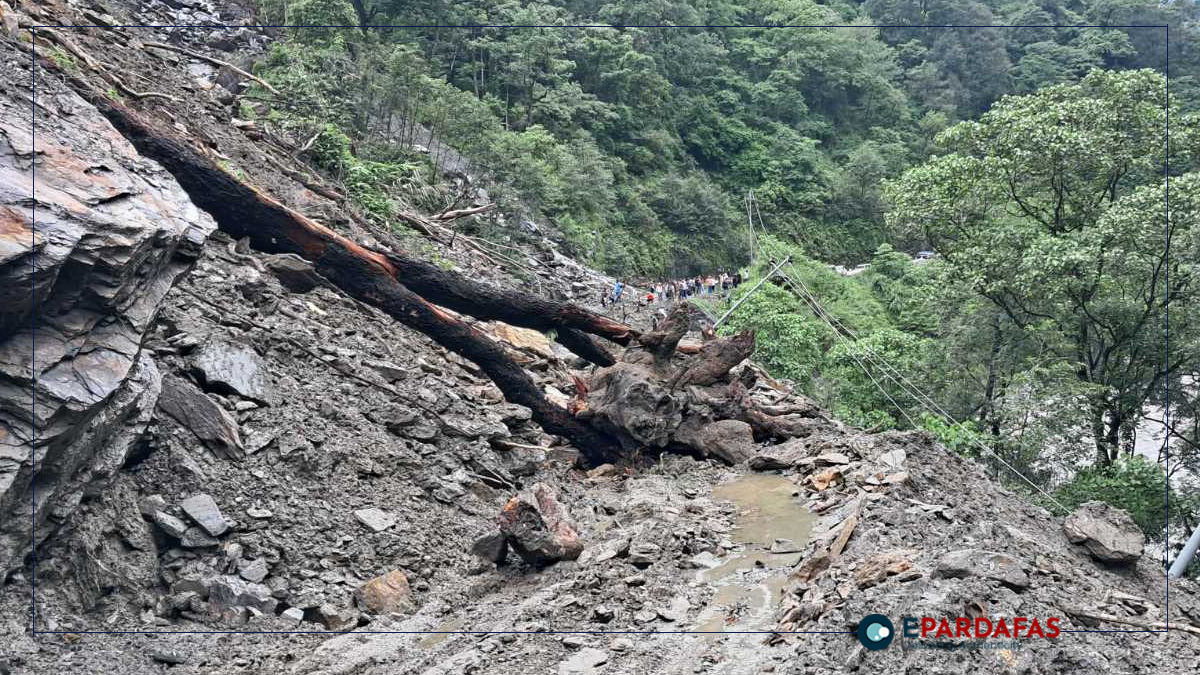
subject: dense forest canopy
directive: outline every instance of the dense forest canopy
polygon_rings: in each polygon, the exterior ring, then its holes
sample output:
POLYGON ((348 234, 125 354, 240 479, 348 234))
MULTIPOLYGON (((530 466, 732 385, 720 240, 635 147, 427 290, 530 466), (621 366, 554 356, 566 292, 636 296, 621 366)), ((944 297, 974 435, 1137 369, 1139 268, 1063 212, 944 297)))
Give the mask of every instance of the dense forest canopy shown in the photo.
POLYGON ((1195 3, 1136 0, 978 2, 897 0, 818 3, 807 0, 756 0, 752 2, 403 2, 388 0, 262 0, 266 19, 293 24, 327 25, 560 26, 605 24, 618 28, 501 28, 296 29, 277 49, 271 68, 288 79, 287 99, 316 119, 337 120, 359 141, 381 141, 396 134, 399 116, 420 122, 513 190, 511 208, 552 221, 581 255, 611 272, 648 275, 695 272, 746 260, 745 194, 753 189, 764 218, 774 231, 827 262, 862 263, 878 245, 893 240, 886 226, 879 184, 936 152, 933 138, 956 121, 975 118, 1001 97, 1077 80, 1093 68, 1166 70, 1170 59, 1173 91, 1186 111, 1197 98, 1194 73, 1199 71, 1195 3), (1170 54, 1163 28, 1008 28, 1013 24, 1170 25, 1170 54), (635 25, 719 26, 746 25, 847 25, 843 28, 628 28, 635 25), (872 28, 868 25, 995 25, 991 28, 872 28), (336 71, 357 74, 331 81, 326 74, 348 59, 362 67, 336 71))
MULTIPOLYGON (((281 92, 241 111, 304 143, 315 165, 343 181, 359 209, 386 222, 399 202, 437 203, 438 166, 454 165, 486 182, 505 219, 480 219, 481 235, 509 240, 544 225, 578 257, 613 274, 644 279, 746 266, 749 258, 748 212, 762 228, 751 282, 765 274, 764 261, 792 256, 794 282, 768 284, 733 313, 723 331, 758 330, 758 359, 846 419, 867 429, 924 427, 953 448, 992 464, 1006 481, 999 458, 1070 504, 1098 497, 1129 509, 1150 536, 1165 537, 1162 468, 1133 452, 1145 418, 1171 412, 1173 465, 1200 476, 1200 305, 1197 301, 1197 129, 1200 12, 1195 3, 1148 0, 1011 1, 877 0, 818 3, 810 0, 497 2, 365 0, 260 0, 267 22, 351 28, 288 28, 258 70, 281 92), (865 372, 862 358, 880 356, 931 397, 938 414, 898 381, 865 372), (829 269, 832 264, 871 263, 866 273, 849 278, 829 269), (815 312, 806 289, 849 330, 836 329, 815 312), (930 246, 939 256, 919 264, 908 254, 930 246)), ((1179 513, 1200 513, 1195 484, 1173 502, 1179 513)))

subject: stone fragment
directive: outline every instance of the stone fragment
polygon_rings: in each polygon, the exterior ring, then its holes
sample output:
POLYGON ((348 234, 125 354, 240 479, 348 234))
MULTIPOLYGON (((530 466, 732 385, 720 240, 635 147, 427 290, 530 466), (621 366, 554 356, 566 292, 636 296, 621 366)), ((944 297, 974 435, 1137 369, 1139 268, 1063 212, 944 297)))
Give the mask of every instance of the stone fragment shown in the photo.
POLYGON ((162 392, 158 400, 158 408, 193 433, 213 451, 232 459, 238 459, 245 453, 236 421, 220 406, 192 383, 179 377, 167 376, 162 380, 162 392))
POLYGON ((866 559, 854 572, 854 579, 858 589, 865 589, 880 584, 889 577, 900 575, 912 569, 913 564, 905 552, 897 551, 891 551, 877 554, 866 559))
POLYGON ((661 546, 650 542, 640 542, 629 547, 628 561, 635 566, 644 568, 652 564, 660 558, 662 551, 661 546))
POLYGON ((346 631, 354 628, 357 624, 358 614, 353 609, 343 607, 339 608, 331 603, 323 603, 317 609, 317 615, 329 631, 346 631))
POLYGON ((1104 502, 1092 501, 1082 505, 1066 518, 1062 526, 1064 534, 1071 543, 1083 545, 1095 559, 1110 563, 1127 565, 1139 559, 1143 554, 1145 538, 1141 529, 1127 512, 1104 502))
POLYGON ((149 654, 153 660, 172 665, 180 665, 188 663, 190 656, 187 652, 180 650, 156 646, 149 649, 149 654))
POLYGON ((251 607, 266 613, 273 613, 277 605, 270 588, 262 584, 249 582, 237 577, 225 575, 208 579, 206 583, 209 590, 208 599, 210 604, 217 610, 234 607, 251 607))
POLYGON ((293 626, 299 625, 303 621, 304 613, 300 608, 292 607, 280 613, 281 618, 282 618, 293 626))
POLYGON ((162 511, 158 511, 153 514, 153 519, 156 525, 167 534, 176 538, 182 538, 189 526, 178 518, 162 511))
POLYGON ((373 531, 378 533, 386 530, 396 523, 397 519, 394 515, 377 508, 369 508, 354 511, 354 515, 358 521, 373 531))
POLYGON ((317 274, 313 265, 299 256, 292 254, 275 254, 262 257, 265 265, 276 277, 282 286, 295 293, 305 293, 319 286, 328 285, 321 276, 317 274))
POLYGON ((181 537, 181 545, 187 548, 203 548, 217 545, 221 542, 212 537, 200 527, 194 526, 188 528, 181 537))
POLYGON ((770 552, 776 554, 796 553, 802 551, 802 547, 795 544, 792 540, 784 538, 775 538, 770 548, 770 552))
POLYGON ((363 364, 379 373, 387 382, 393 382, 406 379, 411 371, 392 362, 383 360, 365 360, 363 364))
POLYGON ((250 517, 256 519, 270 519, 274 514, 269 509, 253 506, 246 509, 246 514, 250 517))
POLYGON ((265 403, 268 397, 266 374, 266 369, 261 358, 254 349, 247 345, 229 340, 217 338, 207 341, 198 347, 189 359, 192 367, 205 383, 207 389, 224 394, 235 394, 242 397, 265 403))
POLYGON ((825 471, 814 474, 810 476, 810 480, 814 488, 819 491, 823 491, 838 481, 842 477, 842 473, 840 469, 832 468, 825 471))
POLYGON ((355 594, 355 599, 359 608, 369 613, 379 615, 394 613, 415 611, 416 605, 407 577, 402 571, 394 570, 368 581, 358 588, 355 594))
POLYGON ((758 471, 781 470, 793 467, 807 455, 807 448, 804 439, 793 439, 783 443, 759 449, 758 454, 748 460, 748 466, 752 469, 758 471))
POLYGON ((210 495, 201 493, 184 500, 180 505, 184 512, 207 532, 214 537, 219 536, 229 529, 229 524, 220 511, 218 506, 210 495))
POLYGON ((1029 587, 1030 581, 1018 560, 1006 554, 977 549, 963 549, 943 554, 935 569, 935 576, 947 578, 956 578, 979 577, 995 580, 1017 590, 1021 590, 1029 587))
POLYGON ((156 494, 147 496, 139 500, 139 511, 143 516, 153 519, 155 513, 166 508, 168 502, 160 495, 156 494))
POLYGON ((475 555, 498 565, 503 564, 507 557, 508 549, 507 536, 501 532, 496 532, 481 537, 472 545, 471 552, 475 555))
POLYGON ((495 337, 518 349, 529 351, 548 359, 554 358, 554 353, 549 341, 543 333, 530 329, 517 327, 497 321, 492 324, 492 332, 495 337))
POLYGON ((576 560, 583 549, 577 533, 568 520, 566 510, 556 499, 550 488, 539 482, 529 492, 513 497, 504 507, 499 518, 501 532, 505 534, 512 549, 528 563, 539 566, 545 566, 561 560, 576 560))
POLYGON ((708 455, 716 457, 731 465, 735 465, 754 457, 757 449, 750 425, 738 420, 720 420, 707 425, 700 430, 696 442, 696 447, 708 455))
POLYGON ((257 558, 253 560, 239 560, 237 564, 238 572, 239 576, 248 581, 257 583, 263 581, 269 573, 269 569, 266 561, 262 558, 257 558))
POLYGON ((589 675, 595 672, 599 666, 604 665, 608 659, 607 652, 594 648, 585 648, 580 650, 559 665, 558 675, 589 675))

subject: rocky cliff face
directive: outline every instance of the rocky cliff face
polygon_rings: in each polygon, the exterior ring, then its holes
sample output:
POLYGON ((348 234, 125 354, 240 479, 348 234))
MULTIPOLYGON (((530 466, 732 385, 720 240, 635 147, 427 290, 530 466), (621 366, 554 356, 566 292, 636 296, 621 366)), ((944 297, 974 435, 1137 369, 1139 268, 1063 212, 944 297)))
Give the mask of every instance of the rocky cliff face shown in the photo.
POLYGON ((208 216, 195 208, 168 173, 142 158, 93 108, 52 79, 40 81, 34 106, 28 58, 9 43, 0 52, 6 71, 13 74, 0 89, 0 524, 0 571, 18 567, 30 549, 32 528, 40 541, 50 535, 91 491, 103 491, 103 482, 120 468, 153 412, 160 388, 160 373, 142 347, 174 282, 191 266, 215 225, 208 216))

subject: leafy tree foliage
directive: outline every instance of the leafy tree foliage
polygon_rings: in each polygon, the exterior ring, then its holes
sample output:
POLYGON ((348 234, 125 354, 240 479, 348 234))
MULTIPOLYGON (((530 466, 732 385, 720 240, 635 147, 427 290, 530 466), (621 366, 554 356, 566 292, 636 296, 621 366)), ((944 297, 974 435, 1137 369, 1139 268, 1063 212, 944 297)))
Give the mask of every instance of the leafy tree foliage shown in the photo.
POLYGON ((1173 66, 1194 62, 1195 10, 1146 0, 1090 0, 1079 2, 881 0, 821 3, 811 0, 687 3, 680 0, 560 0, 538 1, 260 0, 266 19, 299 25, 475 25, 462 29, 291 29, 266 66, 271 80, 286 85, 282 103, 311 127, 333 122, 357 143, 366 140, 428 146, 435 163, 444 164, 444 143, 465 155, 474 169, 508 188, 497 192, 513 220, 545 218, 558 226, 577 250, 613 272, 658 275, 724 268, 746 259, 742 197, 752 188, 772 229, 829 262, 860 263, 889 238, 880 184, 932 153, 934 136, 957 119, 974 118, 1003 95, 1076 80, 1093 68, 1167 68, 1162 37, 1147 29, 1006 29, 1006 23, 1170 23, 1173 66), (649 28, 633 26, 722 26, 737 25, 851 25, 846 28, 649 28), (991 28, 927 29, 903 25, 996 25, 991 28), (611 24, 617 28, 565 28, 577 24, 611 24), (863 26, 871 22, 902 27, 879 30, 863 26))
MULTIPOLYGON (((893 186, 894 222, 901 227, 919 227, 961 281, 996 305, 1014 325, 1074 369, 1080 381, 1096 386, 1091 402, 1091 424, 1100 464, 1114 462, 1144 404, 1181 363, 1197 361, 1198 354, 1179 345, 1166 352, 1169 310, 1194 304, 1197 287, 1191 271, 1196 251, 1190 245, 1195 214, 1191 206, 1168 213, 1165 209, 1168 111, 1165 77, 1144 69, 1122 73, 1094 71, 1078 84, 1047 87, 1030 96, 1004 99, 976 122, 964 122, 943 133, 939 141, 955 150, 908 172, 893 186)), ((1194 192, 1196 174, 1170 179, 1177 193, 1194 192)), ((1172 320, 1186 335, 1195 313, 1185 309, 1172 320)), ((1172 147, 1180 161, 1190 160, 1185 140, 1172 147)))

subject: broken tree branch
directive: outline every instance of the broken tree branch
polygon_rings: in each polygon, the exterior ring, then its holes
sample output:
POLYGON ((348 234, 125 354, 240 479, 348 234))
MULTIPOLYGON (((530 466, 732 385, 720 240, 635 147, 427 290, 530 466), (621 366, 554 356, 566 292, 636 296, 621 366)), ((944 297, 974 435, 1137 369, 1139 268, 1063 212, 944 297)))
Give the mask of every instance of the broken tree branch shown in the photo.
POLYGON ((491 210, 496 206, 494 202, 483 206, 472 208, 453 210, 447 211, 433 216, 434 220, 447 221, 478 214, 491 210))
POLYGON ((437 265, 396 252, 378 252, 384 256, 409 288, 434 303, 483 320, 499 320, 509 324, 542 331, 571 329, 602 337, 621 345, 626 345, 639 334, 630 327, 572 304, 553 301, 509 290, 472 282, 457 274, 444 270, 437 265))
POLYGON ((1133 626, 1148 630, 1163 631, 1168 629, 1172 631, 1177 630, 1200 636, 1200 628, 1192 626, 1176 621, 1169 624, 1161 622, 1149 622, 1126 617, 1119 617, 1114 615, 1088 610, 1081 608, 1074 607, 1064 609, 1064 612, 1072 616, 1094 620, 1133 626))
POLYGON ((281 95, 279 91, 264 80, 223 60, 218 59, 187 49, 163 43, 146 41, 142 43, 144 47, 155 48, 180 53, 192 58, 204 61, 217 66, 228 68, 235 73, 258 83, 273 94, 281 95))

